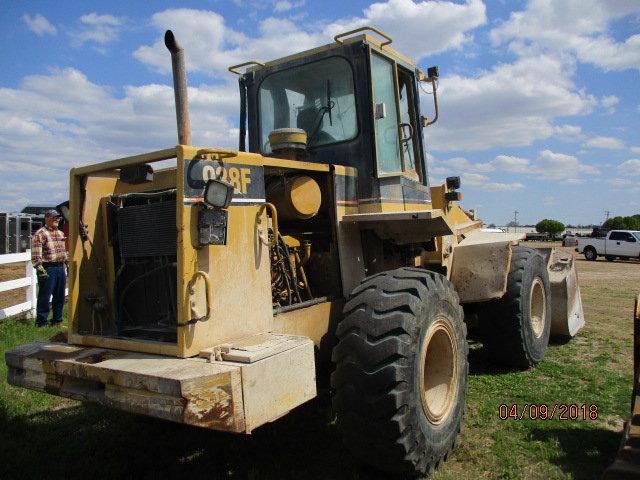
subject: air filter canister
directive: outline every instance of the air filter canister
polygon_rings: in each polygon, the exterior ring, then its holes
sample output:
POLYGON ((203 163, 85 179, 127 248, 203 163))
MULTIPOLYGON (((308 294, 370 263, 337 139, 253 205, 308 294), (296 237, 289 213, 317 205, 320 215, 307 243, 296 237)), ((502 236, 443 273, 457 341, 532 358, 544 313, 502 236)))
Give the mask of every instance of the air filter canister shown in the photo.
POLYGON ((322 197, 320 187, 314 178, 304 175, 300 175, 292 177, 279 177, 269 184, 267 191, 267 199, 276 206, 279 219, 286 220, 302 220, 311 218, 316 215, 321 205, 322 197))

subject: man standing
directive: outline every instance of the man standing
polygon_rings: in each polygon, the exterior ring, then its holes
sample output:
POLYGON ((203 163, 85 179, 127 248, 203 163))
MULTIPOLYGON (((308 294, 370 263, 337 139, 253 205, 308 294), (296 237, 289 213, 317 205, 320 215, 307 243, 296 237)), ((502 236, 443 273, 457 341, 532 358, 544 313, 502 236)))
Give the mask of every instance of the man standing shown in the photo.
POLYGON ((32 262, 37 271, 38 281, 38 292, 36 326, 41 327, 46 326, 49 312, 49 302, 52 297, 53 314, 51 325, 56 325, 62 323, 62 312, 65 298, 66 278, 65 264, 67 260, 67 256, 64 233, 58 229, 60 216, 57 211, 52 209, 45 213, 45 225, 36 232, 32 238, 31 252, 32 262))

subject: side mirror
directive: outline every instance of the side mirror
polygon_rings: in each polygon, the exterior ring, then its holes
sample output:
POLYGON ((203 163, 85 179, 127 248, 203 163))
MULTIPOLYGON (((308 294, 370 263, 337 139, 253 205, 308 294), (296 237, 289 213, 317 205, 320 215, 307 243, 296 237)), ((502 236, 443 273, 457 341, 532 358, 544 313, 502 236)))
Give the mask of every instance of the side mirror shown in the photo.
POLYGON ((204 194, 204 203, 212 207, 227 208, 231 202, 233 196, 234 188, 231 184, 215 179, 209 179, 205 187, 204 194))

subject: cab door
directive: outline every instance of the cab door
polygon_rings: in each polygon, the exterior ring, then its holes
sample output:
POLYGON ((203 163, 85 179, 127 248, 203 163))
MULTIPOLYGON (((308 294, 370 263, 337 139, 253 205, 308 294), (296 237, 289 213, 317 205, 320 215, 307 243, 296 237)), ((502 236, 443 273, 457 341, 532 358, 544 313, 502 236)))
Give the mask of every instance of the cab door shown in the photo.
POLYGON ((371 62, 373 93, 375 134, 378 177, 390 174, 399 174, 403 171, 400 145, 398 103, 396 96, 395 69, 394 62, 382 56, 371 52, 371 62))
POLYGON ((640 244, 634 236, 630 232, 614 231, 610 233, 609 239, 607 242, 607 255, 622 256, 638 256, 639 246, 640 244))
POLYGON ((376 156, 377 161, 376 170, 380 191, 381 204, 393 203, 398 207, 386 206, 389 210, 419 210, 428 208, 431 200, 427 181, 423 177, 420 135, 421 131, 419 127, 414 72, 392 60, 371 51, 371 68, 376 156))

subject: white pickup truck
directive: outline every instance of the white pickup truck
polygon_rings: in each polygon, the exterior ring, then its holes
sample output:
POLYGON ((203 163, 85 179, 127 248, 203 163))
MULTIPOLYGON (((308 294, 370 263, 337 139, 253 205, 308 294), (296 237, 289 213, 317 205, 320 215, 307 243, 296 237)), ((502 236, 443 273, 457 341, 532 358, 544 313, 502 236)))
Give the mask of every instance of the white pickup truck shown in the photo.
POLYGON ((606 260, 611 261, 617 258, 640 258, 640 231, 624 230, 612 230, 603 238, 585 238, 577 237, 577 246, 575 250, 579 253, 584 253, 586 260, 596 260, 599 255, 604 256, 606 260))

